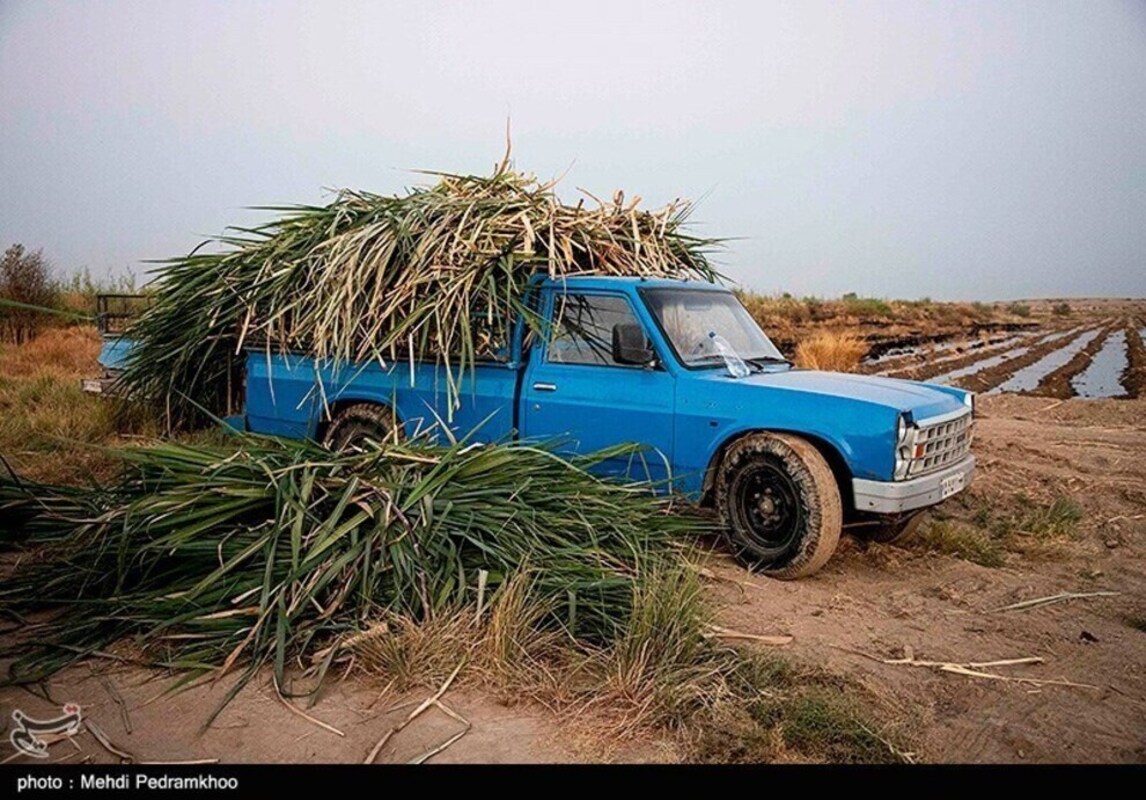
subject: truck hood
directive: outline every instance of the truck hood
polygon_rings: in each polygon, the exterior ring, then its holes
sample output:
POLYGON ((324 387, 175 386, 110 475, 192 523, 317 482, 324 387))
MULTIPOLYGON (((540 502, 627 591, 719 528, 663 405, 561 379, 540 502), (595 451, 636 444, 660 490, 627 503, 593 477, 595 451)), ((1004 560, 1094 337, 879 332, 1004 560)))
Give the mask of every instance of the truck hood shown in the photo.
POLYGON ((677 395, 678 414, 704 424, 682 428, 678 436, 704 436, 710 449, 744 431, 759 429, 791 431, 829 444, 844 458, 853 477, 889 481, 893 474, 897 419, 902 412, 909 412, 917 422, 967 409, 964 400, 971 393, 955 388, 880 377, 777 367, 736 380, 723 369, 690 373, 697 383, 677 395))
POLYGON ((713 380, 726 381, 737 384, 764 387, 775 390, 790 391, 862 402, 902 411, 910 411, 917 420, 952 412, 963 407, 963 390, 883 377, 799 369, 783 369, 754 374, 742 379, 733 379, 722 370, 714 370, 711 376, 713 380))
POLYGON ((855 375, 810 369, 777 369, 754 373, 745 378, 733 378, 721 368, 701 373, 706 382, 712 381, 716 397, 736 398, 738 402, 751 402, 758 389, 785 394, 796 393, 828 401, 835 408, 845 405, 870 407, 875 406, 896 411, 911 411, 912 416, 919 419, 949 414, 964 407, 965 391, 952 386, 942 386, 868 375, 855 375))

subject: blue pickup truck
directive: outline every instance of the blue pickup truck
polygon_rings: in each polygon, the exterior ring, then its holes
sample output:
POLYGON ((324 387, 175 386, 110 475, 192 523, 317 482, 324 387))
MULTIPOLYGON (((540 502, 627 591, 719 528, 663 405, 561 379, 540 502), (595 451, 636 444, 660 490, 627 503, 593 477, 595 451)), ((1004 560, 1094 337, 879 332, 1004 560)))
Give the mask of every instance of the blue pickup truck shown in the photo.
MULTIPOLYGON (((646 446, 642 452, 601 462, 598 469, 608 476, 645 481, 717 509, 732 549, 744 563, 778 578, 797 578, 816 572, 830 559, 845 524, 885 542, 907 535, 921 511, 966 488, 972 475, 973 394, 953 387, 793 368, 729 289, 706 282, 587 277, 533 280, 524 302, 543 323, 492 320, 477 365, 461 374, 452 393, 444 365, 398 358, 393 362, 327 366, 306 355, 250 351, 246 359, 244 425, 250 432, 318 440, 340 450, 390 436, 440 435, 444 427, 478 442, 520 438, 539 442, 565 453, 585 453, 629 441, 646 446)), ((106 340, 102 362, 109 380, 130 344, 113 336, 106 340)))

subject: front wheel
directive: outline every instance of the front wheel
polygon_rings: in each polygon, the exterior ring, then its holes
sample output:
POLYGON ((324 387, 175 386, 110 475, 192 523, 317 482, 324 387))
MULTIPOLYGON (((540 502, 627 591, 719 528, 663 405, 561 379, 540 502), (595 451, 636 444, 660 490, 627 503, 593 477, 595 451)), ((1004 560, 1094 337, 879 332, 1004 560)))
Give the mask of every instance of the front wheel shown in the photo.
POLYGON ((794 579, 813 574, 826 564, 836 549, 842 527, 842 504, 838 486, 829 465, 817 449, 804 439, 788 434, 756 433, 740 439, 730 447, 719 466, 716 478, 716 505, 724 523, 725 535, 737 558, 751 568, 780 579, 794 579))

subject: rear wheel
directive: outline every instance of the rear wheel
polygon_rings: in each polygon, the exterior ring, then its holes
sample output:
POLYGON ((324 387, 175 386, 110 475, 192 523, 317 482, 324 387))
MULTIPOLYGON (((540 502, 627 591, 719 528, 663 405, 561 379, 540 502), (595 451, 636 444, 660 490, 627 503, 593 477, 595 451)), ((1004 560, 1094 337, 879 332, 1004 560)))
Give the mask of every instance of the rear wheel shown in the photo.
POLYGON ((370 442, 381 443, 393 437, 394 416, 389 408, 368 402, 348 406, 336 414, 327 429, 323 438, 323 444, 330 449, 339 452, 360 451, 366 448, 370 442))
POLYGON ((812 574, 824 566, 835 551, 842 526, 842 503, 835 477, 823 456, 806 440, 787 434, 756 433, 744 437, 731 446, 719 466, 716 478, 716 505, 725 525, 726 537, 737 558, 751 568, 780 579, 793 579, 812 574))

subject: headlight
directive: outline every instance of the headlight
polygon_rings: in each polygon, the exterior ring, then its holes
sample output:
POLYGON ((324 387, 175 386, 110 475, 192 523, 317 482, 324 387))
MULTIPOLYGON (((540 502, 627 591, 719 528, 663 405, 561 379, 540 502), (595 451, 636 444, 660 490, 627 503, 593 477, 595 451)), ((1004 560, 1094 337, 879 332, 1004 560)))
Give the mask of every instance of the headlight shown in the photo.
POLYGON ((894 470, 894 476, 895 480, 903 480, 906 476, 907 471, 910 465, 910 460, 903 457, 903 448, 900 448, 896 455, 894 470))
POLYGON ((894 472, 893 476, 895 480, 902 480, 906 477, 911 463, 915 429, 911 421, 909 413, 904 413, 899 415, 897 423, 894 462, 894 472))

